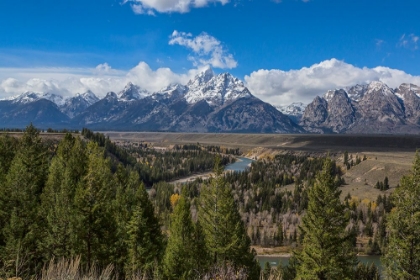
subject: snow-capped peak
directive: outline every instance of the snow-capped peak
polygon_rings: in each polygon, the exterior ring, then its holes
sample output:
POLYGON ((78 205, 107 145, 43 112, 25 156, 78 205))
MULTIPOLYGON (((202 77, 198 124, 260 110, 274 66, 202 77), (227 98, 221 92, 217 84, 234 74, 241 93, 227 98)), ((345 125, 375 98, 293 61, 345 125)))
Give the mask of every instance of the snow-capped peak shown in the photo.
POLYGON ((235 100, 240 98, 252 96, 248 89, 245 87, 243 82, 229 74, 230 73, 225 73, 215 76, 210 68, 212 74, 203 75, 197 79, 197 76, 194 82, 190 82, 188 85, 189 89, 185 96, 186 101, 191 104, 204 100, 210 105, 216 106, 225 104, 227 102, 235 100), (207 83, 202 81, 207 80, 207 83), (196 82, 200 80, 200 83, 196 82), (212 77, 208 79, 211 75, 212 77))
POLYGON ((325 92, 324 99, 327 100, 328 102, 334 97, 335 91, 335 90, 328 90, 326 94, 325 92))
POLYGON ((185 93, 188 89, 187 87, 177 83, 173 83, 175 84, 170 84, 170 85, 162 89, 157 92, 158 94, 162 94, 171 96, 175 94, 181 95, 185 93))
POLYGON ((131 101, 138 100, 145 97, 146 96, 150 95, 148 91, 140 88, 140 87, 129 82, 122 91, 117 94, 119 101, 131 101))
POLYGON ((346 87, 345 90, 347 93, 349 98, 352 100, 357 102, 361 100, 366 92, 368 88, 368 85, 361 85, 357 84, 357 85, 350 87, 346 87))
POLYGON ((378 81, 372 81, 368 86, 367 90, 367 94, 374 92, 378 92, 386 96, 389 95, 393 95, 394 93, 392 89, 388 87, 385 83, 378 81))
POLYGON ((197 75, 196 75, 194 79, 189 81, 187 85, 189 87, 196 87, 206 83, 210 81, 215 75, 211 67, 206 67, 202 72, 197 75))
POLYGON ((301 102, 293 102, 292 104, 285 106, 277 106, 276 109, 286 115, 297 116, 301 116, 304 112, 305 109, 307 105, 301 102))
POLYGON ((26 92, 22 94, 21 95, 9 98, 10 101, 11 99, 13 103, 18 103, 25 104, 37 101, 41 99, 45 99, 50 101, 54 103, 59 106, 64 104, 65 101, 62 96, 50 93, 40 93, 30 92, 26 92))
POLYGON ((82 94, 77 94, 76 97, 78 97, 86 101, 89 106, 97 102, 100 99, 91 91, 89 90, 82 94))

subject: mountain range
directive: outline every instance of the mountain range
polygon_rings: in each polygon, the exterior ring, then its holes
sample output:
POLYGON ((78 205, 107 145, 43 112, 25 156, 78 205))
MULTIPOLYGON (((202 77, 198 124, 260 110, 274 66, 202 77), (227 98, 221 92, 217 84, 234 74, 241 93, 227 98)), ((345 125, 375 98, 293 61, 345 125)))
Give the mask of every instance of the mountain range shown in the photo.
POLYGON ((25 127, 30 121, 40 128, 69 128, 78 129, 85 127, 96 130, 141 131, 215 132, 279 133, 420 133, 420 87, 410 84, 403 84, 394 90, 381 82, 373 82, 367 85, 357 85, 342 89, 330 90, 322 96, 318 96, 309 104, 298 103, 276 108, 252 95, 242 81, 227 73, 216 75, 209 67, 185 85, 171 84, 157 92, 152 93, 129 82, 119 93, 109 92, 101 100, 91 90, 66 99, 56 94, 26 92, 16 97, 0 100, 0 127, 14 128, 25 127))
POLYGON ((22 127, 32 122, 39 127, 64 128, 77 128, 86 127, 97 130, 152 131, 211 132, 283 133, 300 133, 305 131, 285 115, 269 104, 264 102, 252 95, 242 82, 228 73, 216 75, 209 67, 193 79, 189 81, 187 85, 172 84, 155 93, 151 93, 129 82, 122 91, 117 93, 109 92, 104 98, 99 99, 90 91, 67 99, 51 94, 40 94, 28 92, 14 98, 0 101, 0 127, 22 127))

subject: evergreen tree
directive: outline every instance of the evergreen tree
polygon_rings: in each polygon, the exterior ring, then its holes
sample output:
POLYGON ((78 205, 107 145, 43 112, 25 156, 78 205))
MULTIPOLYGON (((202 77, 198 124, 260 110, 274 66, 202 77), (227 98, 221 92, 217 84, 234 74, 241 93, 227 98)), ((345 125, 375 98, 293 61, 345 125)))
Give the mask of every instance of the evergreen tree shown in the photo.
POLYGON ((340 200, 340 191, 334 183, 334 171, 332 161, 328 158, 324 164, 323 170, 317 175, 314 185, 309 191, 309 200, 308 209, 302 219, 301 234, 304 235, 302 251, 297 253, 298 262, 297 275, 297 279, 352 279, 353 273, 353 268, 356 262, 356 259, 351 242, 351 235, 345 229, 349 221, 349 217, 345 211, 345 207, 340 200))
MULTIPOLYGON (((7 201, 6 182, 6 176, 9 170, 17 149, 18 143, 16 139, 5 134, 5 135, 0 136, 0 229, 4 228, 7 221, 7 216, 8 209, 4 206, 7 201)), ((0 250, 4 246, 5 238, 3 234, 2 230, 0 230, 0 250)))
POLYGON ((95 262, 101 266, 109 264, 113 257, 114 249, 116 226, 112 213, 112 202, 114 197, 114 193, 112 188, 113 183, 109 160, 104 158, 104 151, 91 141, 87 146, 87 153, 88 157, 86 174, 78 185, 76 190, 74 204, 75 202, 75 210, 76 244, 75 253, 81 255, 84 262, 90 267, 95 262))
POLYGON ((20 270, 22 276, 28 276, 37 269, 36 265, 41 263, 36 260, 40 257, 35 246, 39 232, 37 220, 37 213, 40 202, 40 195, 43 189, 46 178, 48 165, 48 159, 47 150, 42 142, 37 129, 31 124, 26 129, 20 141, 17 152, 11 163, 1 195, 1 212, 8 214, 3 215, 5 223, 1 230, 5 239, 5 244, 0 253, 2 259, 7 261, 5 268, 9 275, 17 275, 20 270))
POLYGON ((41 207, 39 213, 39 219, 43 220, 42 235, 38 241, 38 245, 43 254, 45 262, 53 258, 57 259, 62 257, 71 258, 75 246, 74 217, 74 196, 76 188, 85 174, 86 162, 85 145, 79 138, 75 138, 70 134, 66 134, 63 140, 59 143, 56 156, 53 159, 49 169, 49 173, 45 188, 41 196, 41 207))
POLYGON ((196 236, 196 230, 192 221, 190 209, 190 204, 184 192, 179 198, 171 216, 171 223, 169 229, 169 237, 163 261, 164 270, 165 276, 169 279, 196 279, 198 274, 199 270, 205 268, 206 262, 208 258, 206 255, 206 249, 202 241, 204 236, 199 234, 196 236))
POLYGON ((281 246, 283 245, 284 238, 283 233, 283 226, 282 221, 280 221, 278 226, 276 238, 278 245, 281 246))
POLYGON ((420 187, 420 156, 417 151, 415 158, 411 174, 402 178, 399 186, 392 195, 392 202, 396 205, 389 215, 388 220, 389 241, 384 258, 384 262, 388 276, 393 279, 420 279, 420 187))
POLYGON ((389 180, 387 176, 386 176, 384 180, 383 186, 383 190, 388 190, 390 186, 389 185, 389 180))
POLYGON ((371 265, 364 264, 359 262, 359 263, 356 268, 354 279, 361 280, 379 280, 381 279, 379 271, 377 267, 374 263, 369 264, 371 265))
POLYGON ((269 278, 271 274, 271 269, 272 271, 270 263, 268 261, 266 262, 265 262, 263 271, 262 272, 262 279, 264 280, 268 280, 271 278, 269 278))
POLYGON ((164 244, 159 222, 155 215, 153 206, 149 199, 149 198, 143 183, 138 188, 135 196, 136 200, 132 215, 127 225, 127 232, 128 236, 126 242, 128 253, 125 269, 127 276, 142 274, 145 277, 152 277, 157 270, 157 265, 160 264, 163 253, 164 244))
POLYGON ((114 178, 116 186, 116 197, 114 201, 113 210, 114 218, 116 222, 117 226, 116 232, 117 236, 117 240, 115 244, 116 250, 113 262, 115 266, 115 269, 118 273, 123 274, 125 265, 127 261, 128 250, 127 245, 128 235, 127 230, 128 224, 133 214, 134 208, 138 201, 136 201, 136 193, 141 183, 137 172, 132 171, 130 172, 120 164, 117 168, 114 178))
POLYGON ((251 241, 247 235, 245 229, 232 194, 230 186, 227 185, 223 176, 223 166, 220 165, 220 158, 216 158, 214 171, 216 176, 210 180, 210 184, 203 186, 201 190, 200 196, 199 219, 205 235, 206 245, 211 255, 213 263, 218 265, 225 266, 230 263, 238 268, 242 267, 247 269, 250 279, 258 279, 260 270, 258 264, 255 259, 255 253, 250 250, 251 241))

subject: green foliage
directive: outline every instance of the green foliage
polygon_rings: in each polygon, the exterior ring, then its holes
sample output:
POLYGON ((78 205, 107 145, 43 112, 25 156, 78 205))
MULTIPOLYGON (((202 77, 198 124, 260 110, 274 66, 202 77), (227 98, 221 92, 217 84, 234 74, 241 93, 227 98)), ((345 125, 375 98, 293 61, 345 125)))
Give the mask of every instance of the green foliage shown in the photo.
POLYGON ((352 279, 354 266, 356 261, 351 242, 351 235, 345 229, 349 220, 349 216, 346 212, 345 207, 340 200, 340 192, 334 182, 334 168, 331 160, 327 159, 324 164, 323 170, 318 174, 314 185, 309 191, 309 202, 307 211, 302 219, 301 232, 304 236, 303 238, 302 251, 297 253, 297 257, 299 261, 297 272, 297 279, 352 279))
POLYGON ((86 152, 88 157, 87 162, 86 173, 81 183, 77 185, 75 196, 75 209, 76 245, 77 243, 76 253, 85 257, 82 259, 89 267, 92 263, 97 262, 101 265, 109 263, 111 259, 109 244, 111 244, 116 230, 110 206, 110 201, 113 194, 112 185, 112 177, 109 160, 105 160, 103 150, 98 147, 98 145, 93 142, 88 143, 86 152))
POLYGON ((392 210, 388 218, 389 243, 383 260, 386 268, 387 275, 393 279, 420 279, 420 185, 420 156, 417 151, 415 158, 411 175, 405 176, 401 179, 400 185, 392 195, 392 200, 396 208, 392 210))
POLYGON ((373 262, 369 265, 359 262, 356 268, 355 272, 354 279, 361 280, 380 280, 381 278, 378 268, 373 262))
POLYGON ((210 180, 210 183, 202 187, 200 195, 199 215, 199 219, 204 231, 206 244, 208 251, 210 252, 213 263, 225 266, 230 263, 237 267, 246 267, 250 279, 257 279, 259 274, 259 269, 256 261, 254 252, 250 250, 251 241, 247 235, 245 229, 232 194, 231 187, 227 185, 222 174, 223 169, 220 163, 220 159, 216 159, 214 170, 216 176, 210 180))
POLYGON ((390 188, 389 183, 388 177, 385 177, 384 181, 383 182, 377 181, 376 185, 375 183, 375 188, 381 190, 381 191, 385 191, 389 189, 390 188))
POLYGON ((128 251, 127 261, 125 266, 126 274, 130 276, 138 273, 148 277, 152 277, 155 268, 161 261, 164 246, 163 241, 163 237, 160 229, 160 225, 158 220, 154 214, 154 208, 148 197, 146 190, 142 183, 138 188, 135 195, 136 199, 136 203, 133 208, 133 213, 127 225, 128 238, 126 243, 128 251))
POLYGON ((204 242, 204 237, 199 227, 199 223, 196 227, 192 221, 190 209, 190 204, 184 192, 180 197, 171 216, 171 222, 169 230, 169 237, 163 261, 164 272, 167 279, 196 279, 198 275, 205 271, 208 265, 209 257, 204 242))
POLYGON ((6 275, 17 275, 19 271, 23 276, 28 275, 37 269, 39 255, 36 248, 36 242, 39 233, 37 219, 37 212, 40 202, 40 195, 44 186, 46 179, 48 164, 48 157, 46 148, 41 141, 38 130, 31 123, 26 129, 20 141, 17 152, 10 165, 9 171, 6 177, 6 181, 1 188, 1 208, 2 218, 4 225, 1 230, 4 237, 4 246, 0 250, 0 255, 3 262, 6 275))
POLYGON ((136 162, 135 158, 134 158, 125 150, 119 147, 114 143, 113 144, 109 138, 110 137, 105 137, 105 135, 100 133, 95 133, 86 128, 83 128, 81 134, 88 139, 98 144, 99 147, 104 147, 107 153, 111 154, 116 158, 117 158, 119 162, 127 166, 127 165, 134 166, 136 162))
POLYGON ((39 212, 39 220, 43 222, 43 227, 40 229, 41 235, 38 246, 43 255, 45 262, 54 258, 67 258, 72 256, 76 241, 74 237, 75 231, 75 223, 74 200, 76 187, 80 184, 82 179, 85 175, 86 170, 87 158, 85 152, 85 143, 78 138, 74 138, 71 134, 66 134, 65 138, 62 140, 58 146, 56 155, 52 160, 46 185, 41 196, 41 206, 39 212))
POLYGON ((262 273, 262 279, 265 280, 269 280, 269 278, 271 274, 271 266, 269 262, 265 262, 264 267, 262 273))

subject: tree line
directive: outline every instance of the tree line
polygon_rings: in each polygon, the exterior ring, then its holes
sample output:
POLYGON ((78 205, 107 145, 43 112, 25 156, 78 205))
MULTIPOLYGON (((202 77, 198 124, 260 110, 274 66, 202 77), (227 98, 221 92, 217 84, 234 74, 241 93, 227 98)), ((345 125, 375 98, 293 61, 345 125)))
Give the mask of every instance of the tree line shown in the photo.
POLYGON ((265 169, 257 163, 248 172, 223 174, 222 157, 215 156, 214 175, 209 181, 198 180, 192 184, 166 188, 167 183, 155 183, 149 197, 139 172, 132 166, 116 161, 117 157, 106 150, 106 139, 102 148, 96 141, 89 141, 67 134, 60 143, 43 142, 36 128, 30 125, 20 139, 2 135, 0 141, 0 277, 18 276, 27 279, 39 277, 45 265, 60 259, 80 259, 81 269, 87 272, 92 265, 104 270, 112 263, 112 279, 267 279, 378 279, 378 270, 357 263, 354 247, 355 233, 352 219, 374 221, 376 213, 385 213, 376 232, 384 237, 383 253, 387 276, 393 279, 420 279, 420 210, 419 202, 420 156, 416 155, 412 174, 403 178, 391 198, 384 196, 376 201, 383 206, 360 208, 352 197, 342 202, 340 198, 341 171, 331 159, 278 158, 276 167, 265 169), (275 236, 276 242, 284 242, 287 228, 291 237, 298 244, 287 267, 268 268, 261 273, 253 251, 250 247, 252 234, 275 236), (251 232, 248 223, 259 213, 276 225, 276 235, 264 233, 258 223, 251 232), (295 192, 282 192, 281 188, 288 180, 295 181, 295 192), (160 218, 160 211, 166 211, 167 222, 160 218), (270 206, 263 206, 268 199, 270 206), (290 225, 296 222, 292 232, 290 225))
MULTIPOLYGON (((200 219, 194 222, 190 217, 189 203, 183 195, 174 205, 169 234, 162 232, 160 222, 143 183, 137 171, 121 163, 114 169, 106 149, 93 141, 86 141, 68 134, 56 145, 45 145, 36 128, 31 125, 26 128, 22 137, 18 139, 5 135, 0 138, 0 277, 21 277, 25 279, 37 277, 44 266, 52 260, 80 258, 83 268, 87 270, 94 265, 99 268, 106 268, 109 264, 113 265, 114 276, 123 279, 188 279, 210 277, 216 267, 220 269, 230 268, 235 271, 242 271, 254 279, 258 278, 259 268, 235 204, 232 194, 219 173, 208 187, 208 195, 203 191, 200 197, 200 219), (219 199, 213 200, 215 194, 219 199)), ((222 170, 221 160, 217 160, 216 170, 222 170)))

